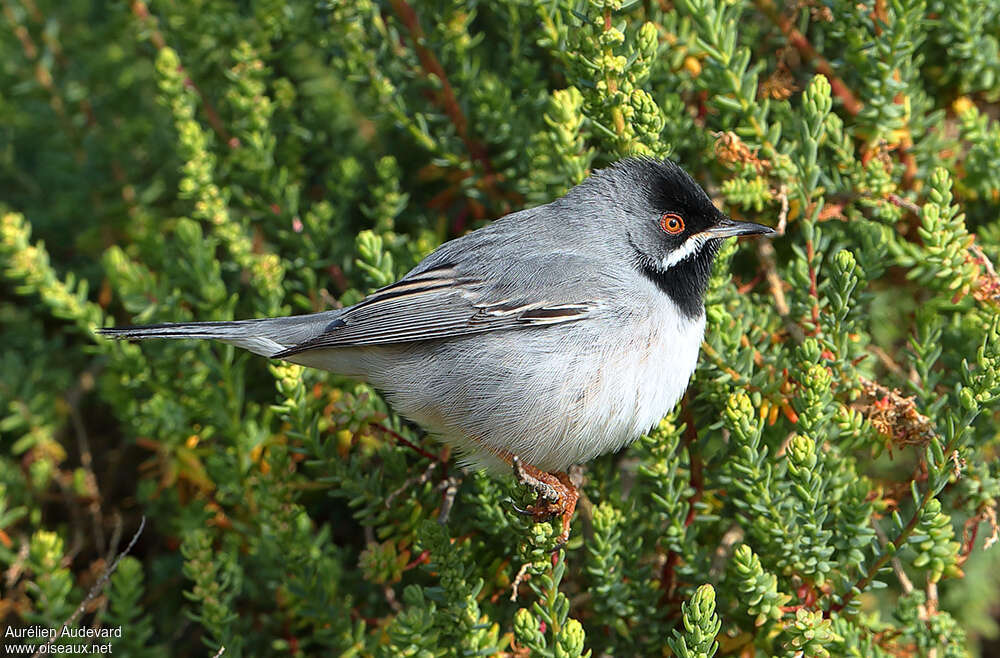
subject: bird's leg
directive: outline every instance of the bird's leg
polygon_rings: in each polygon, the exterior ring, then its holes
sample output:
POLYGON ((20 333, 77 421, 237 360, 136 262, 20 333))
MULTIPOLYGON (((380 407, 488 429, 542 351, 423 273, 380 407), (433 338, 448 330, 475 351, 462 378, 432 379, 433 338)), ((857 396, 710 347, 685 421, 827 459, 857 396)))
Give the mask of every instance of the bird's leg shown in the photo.
POLYGON ((559 545, 565 544, 570 534, 570 524, 580 494, 565 472, 553 473, 545 472, 529 464, 523 463, 517 456, 513 456, 511 462, 515 477, 518 483, 528 486, 536 492, 537 496, 536 502, 525 510, 537 522, 544 521, 555 516, 560 516, 562 521, 562 532, 559 538, 559 545))

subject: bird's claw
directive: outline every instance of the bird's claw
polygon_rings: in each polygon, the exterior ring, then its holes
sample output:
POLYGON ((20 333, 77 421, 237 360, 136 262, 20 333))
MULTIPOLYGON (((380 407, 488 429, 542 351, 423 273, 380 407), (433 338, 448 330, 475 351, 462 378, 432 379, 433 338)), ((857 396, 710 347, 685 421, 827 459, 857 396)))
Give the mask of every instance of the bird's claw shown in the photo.
POLYGON ((553 485, 547 482, 543 481, 543 477, 547 476, 551 478, 550 474, 542 472, 535 468, 524 464, 516 455, 512 459, 512 466, 517 482, 532 489, 538 496, 540 500, 555 503, 559 501, 560 497, 559 493, 553 485))
POLYGON ((533 516, 534 512, 530 509, 522 508, 512 501, 509 501, 510 506, 516 513, 527 516, 533 516))
POLYGON ((521 461, 516 455, 512 459, 512 466, 517 482, 530 488, 538 494, 536 502, 523 510, 513 506, 518 512, 532 516, 537 523, 558 516, 562 518, 562 531, 558 539, 557 550, 566 544, 569 536, 570 524, 579 496, 579 492, 565 473, 554 474, 545 472, 521 461))

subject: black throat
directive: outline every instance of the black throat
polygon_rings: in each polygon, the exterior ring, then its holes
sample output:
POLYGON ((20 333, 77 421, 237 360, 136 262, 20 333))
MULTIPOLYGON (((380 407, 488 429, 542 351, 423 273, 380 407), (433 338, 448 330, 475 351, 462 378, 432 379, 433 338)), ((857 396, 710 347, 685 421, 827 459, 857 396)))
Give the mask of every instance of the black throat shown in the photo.
POLYGON ((704 312, 704 300, 714 260, 721 243, 720 239, 709 239, 696 254, 665 270, 644 260, 640 265, 640 271, 648 278, 656 284, 658 288, 670 297, 685 316, 690 319, 697 319, 704 312))

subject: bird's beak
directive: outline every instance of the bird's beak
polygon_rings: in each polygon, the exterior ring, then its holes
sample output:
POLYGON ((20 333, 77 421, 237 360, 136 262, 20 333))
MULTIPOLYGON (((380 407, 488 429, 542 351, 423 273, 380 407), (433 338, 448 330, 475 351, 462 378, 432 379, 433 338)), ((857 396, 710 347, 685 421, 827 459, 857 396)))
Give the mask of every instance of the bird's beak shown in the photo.
POLYGON ((723 218, 714 226, 704 231, 704 233, 714 238, 723 238, 746 235, 771 235, 776 233, 775 229, 762 225, 749 222, 740 222, 734 221, 728 218, 723 218))

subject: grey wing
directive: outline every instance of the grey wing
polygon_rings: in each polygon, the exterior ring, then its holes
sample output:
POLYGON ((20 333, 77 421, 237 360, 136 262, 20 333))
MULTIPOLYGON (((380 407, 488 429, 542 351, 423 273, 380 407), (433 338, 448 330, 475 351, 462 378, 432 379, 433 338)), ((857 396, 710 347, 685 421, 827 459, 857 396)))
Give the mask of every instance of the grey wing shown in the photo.
MULTIPOLYGON (((484 332, 572 322, 585 318, 597 308, 597 301, 567 298, 554 279, 549 285, 540 285, 506 294, 506 290, 517 289, 517 286, 503 286, 505 282, 487 281, 482 277, 461 274, 454 266, 446 264, 414 272, 395 283, 377 291, 362 301, 339 314, 317 335, 271 356, 283 358, 314 349, 392 344, 445 338, 484 332)), ((538 276, 536 282, 546 281, 546 276, 538 276)))

